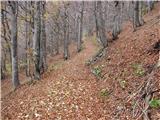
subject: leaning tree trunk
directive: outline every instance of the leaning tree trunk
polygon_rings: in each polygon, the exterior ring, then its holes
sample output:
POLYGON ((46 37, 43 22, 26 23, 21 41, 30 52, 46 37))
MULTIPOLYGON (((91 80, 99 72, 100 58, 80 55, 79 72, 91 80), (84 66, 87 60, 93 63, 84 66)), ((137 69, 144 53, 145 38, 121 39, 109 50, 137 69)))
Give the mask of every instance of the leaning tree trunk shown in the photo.
POLYGON ((11 44, 12 60, 12 81, 14 88, 18 87, 20 85, 18 73, 18 61, 17 46, 17 31, 18 33, 17 27, 17 23, 18 7, 18 2, 14 1, 13 1, 9 2, 9 3, 11 10, 11 44))
POLYGON ((97 10, 98 14, 97 15, 98 19, 97 17, 98 21, 98 27, 100 40, 102 44, 103 48, 107 47, 107 45, 108 45, 106 36, 105 31, 105 24, 103 19, 102 10, 102 2, 101 1, 97 1, 97 10))
POLYGON ((41 23, 40 16, 41 18, 40 13, 40 1, 39 1, 34 5, 36 5, 36 9, 34 24, 34 29, 33 44, 33 49, 34 53, 33 51, 34 63, 35 68, 34 71, 34 76, 36 80, 39 80, 40 78, 40 41, 41 27, 41 23))

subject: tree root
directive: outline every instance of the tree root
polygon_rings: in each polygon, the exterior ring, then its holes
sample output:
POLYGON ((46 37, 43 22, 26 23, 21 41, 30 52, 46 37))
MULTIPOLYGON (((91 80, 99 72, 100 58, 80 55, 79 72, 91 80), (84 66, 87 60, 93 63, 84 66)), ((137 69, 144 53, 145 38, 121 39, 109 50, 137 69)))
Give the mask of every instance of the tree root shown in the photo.
POLYGON ((103 57, 106 56, 106 50, 107 52, 106 48, 103 48, 99 50, 92 58, 87 61, 86 65, 88 66, 95 63, 96 62, 103 57))

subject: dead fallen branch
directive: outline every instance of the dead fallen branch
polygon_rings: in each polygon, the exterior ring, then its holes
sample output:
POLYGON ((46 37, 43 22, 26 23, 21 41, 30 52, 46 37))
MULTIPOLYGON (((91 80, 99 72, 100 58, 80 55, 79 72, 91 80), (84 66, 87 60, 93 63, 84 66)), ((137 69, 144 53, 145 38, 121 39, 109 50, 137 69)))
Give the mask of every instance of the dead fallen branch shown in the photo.
POLYGON ((159 68, 158 64, 156 65, 155 65, 151 72, 146 76, 146 79, 134 93, 128 98, 126 99, 129 99, 125 101, 127 101, 127 103, 132 100, 135 102, 133 109, 133 117, 137 120, 141 118, 143 118, 143 120, 150 120, 149 111, 149 103, 152 98, 154 93, 160 91, 160 89, 155 89, 155 87, 158 81, 155 81, 154 77, 155 71, 155 70, 159 68))

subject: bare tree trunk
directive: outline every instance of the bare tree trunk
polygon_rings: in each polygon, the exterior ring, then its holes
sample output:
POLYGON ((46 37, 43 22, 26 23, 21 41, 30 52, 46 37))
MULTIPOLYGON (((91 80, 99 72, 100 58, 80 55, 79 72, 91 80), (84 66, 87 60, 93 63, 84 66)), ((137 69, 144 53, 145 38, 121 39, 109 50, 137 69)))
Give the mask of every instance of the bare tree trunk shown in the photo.
POLYGON ((46 3, 45 2, 41 2, 41 13, 42 11, 41 16, 41 27, 42 25, 41 29, 41 33, 40 40, 41 38, 40 45, 40 69, 42 70, 42 74, 45 70, 46 68, 47 70, 46 56, 46 37, 45 22, 45 14, 46 10, 45 5, 46 3))
POLYGON ((97 13, 97 4, 98 3, 94 2, 94 9, 95 7, 94 12, 95 17, 96 29, 96 37, 99 38, 99 31, 98 26, 97 13))
POLYGON ((84 5, 84 1, 82 1, 81 9, 80 13, 80 17, 78 23, 79 21, 78 26, 78 37, 77 48, 77 52, 80 52, 82 47, 81 46, 82 42, 83 30, 82 32, 83 28, 83 17, 84 5))
POLYGON ((139 1, 139 20, 141 25, 145 24, 144 23, 142 12, 143 5, 143 1, 139 1))
POLYGON ((97 8, 98 16, 97 14, 98 20, 98 24, 99 34, 100 40, 102 44, 103 48, 107 47, 107 45, 108 45, 106 36, 105 31, 105 27, 104 29, 105 26, 102 13, 102 2, 101 1, 97 1, 97 8))
POLYGON ((149 11, 153 10, 154 6, 154 1, 150 0, 148 2, 148 11, 149 11))
POLYGON ((36 5, 36 6, 35 10, 36 9, 34 24, 34 29, 33 44, 33 48, 34 52, 33 53, 34 59, 34 63, 35 67, 34 74, 35 79, 38 80, 40 79, 40 42, 41 28, 41 21, 40 16, 41 18, 40 13, 40 1, 37 1, 35 5, 36 5))
POLYGON ((1 80, 5 78, 6 66, 6 51, 3 45, 2 48, 3 54, 1 51, 1 60, 0 58, 1 63, 0 68, 1 66, 1 80))
POLYGON ((17 23, 18 7, 18 2, 14 1, 13 1, 9 2, 9 3, 11 10, 11 43, 12 47, 11 45, 12 55, 12 81, 14 88, 14 89, 18 87, 20 85, 18 73, 18 62, 17 47, 17 30, 18 32, 17 27, 17 23))
MULTIPOLYGON (((26 32, 25 36, 26 40, 26 42, 25 46, 26 44, 25 51, 26 49, 25 53, 26 51, 25 58, 26 56, 25 61, 25 71, 27 78, 29 75, 28 67, 29 69, 28 61, 29 57, 28 59, 28 48, 29 50, 28 41, 29 41, 28 36, 28 24, 27 20, 24 22, 26 22, 25 27, 25 34, 26 32)), ((26 9, 28 9, 28 6, 27 8, 28 4, 26 0, 25 3, 26 9)), ((27 19, 28 15, 26 10, 25 14, 25 18, 27 19)))
POLYGON ((141 26, 139 19, 139 1, 135 1, 134 4, 134 14, 133 21, 133 25, 134 31, 136 28, 137 27, 141 26))
POLYGON ((67 60, 69 56, 68 44, 68 40, 69 28, 68 30, 69 26, 68 27, 69 24, 67 20, 68 18, 66 6, 65 7, 65 11, 64 15, 65 13, 64 18, 65 16, 64 21, 64 59, 67 60))
MULTIPOLYGON (((12 68, 12 61, 11 48, 11 40, 10 35, 11 35, 9 27, 8 22, 5 11, 2 11, 2 20, 1 18, 2 22, 3 32, 3 37, 7 45, 7 47, 9 54, 9 58, 11 65, 11 70, 12 68), (7 28, 8 30, 8 37, 7 34, 7 28)), ((4 7, 4 10, 6 10, 6 3, 3 3, 4 7)))
POLYGON ((114 24, 112 33, 113 39, 114 40, 116 40, 117 39, 119 34, 120 34, 121 28, 120 29, 121 19, 120 21, 121 17, 121 5, 120 1, 116 1, 115 3, 115 7, 116 11, 114 18, 114 24), (119 14, 119 12, 120 12, 120 13, 119 14))

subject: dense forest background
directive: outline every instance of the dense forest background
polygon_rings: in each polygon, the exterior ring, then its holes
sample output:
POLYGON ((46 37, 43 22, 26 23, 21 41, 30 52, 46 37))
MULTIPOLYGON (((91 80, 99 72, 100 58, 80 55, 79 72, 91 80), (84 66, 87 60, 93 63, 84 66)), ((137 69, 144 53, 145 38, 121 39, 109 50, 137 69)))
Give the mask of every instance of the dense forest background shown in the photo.
POLYGON ((160 116, 158 109, 160 105, 159 92, 159 72, 160 60, 159 56, 160 44, 160 16, 159 1, 53 1, 1 1, 1 75, 2 101, 5 101, 2 105, 2 119, 53 119, 58 120, 62 119, 101 120, 107 120, 111 118, 123 120, 130 119, 158 120, 160 116), (72 108, 63 108, 64 102, 69 102, 67 105, 72 108), (85 103, 82 109, 77 106, 81 103, 85 103), (33 96, 36 96, 34 100, 29 102, 33 96), (81 101, 79 103, 73 103, 77 100, 81 101), (27 111, 32 111, 32 113, 27 114, 27 111), (107 103, 111 105, 107 109, 107 103), (39 104, 43 109, 39 110, 39 104), (85 112, 85 108, 91 109, 85 112), (82 112, 76 112, 79 108, 82 112), (27 99, 26 105, 24 103, 25 99, 27 99), (83 98, 73 98, 81 96, 83 98), (71 109, 71 114, 67 112, 71 109), (61 102, 57 107, 58 101, 61 102), (45 108, 48 112, 44 113, 45 108), (18 111, 14 114, 13 110, 18 111), (150 113, 156 113, 151 116, 150 113), (66 94, 67 98, 63 99, 66 94), (111 94, 112 98, 108 98, 111 94), (115 111, 113 114, 111 110, 115 111), (154 109, 149 109, 153 107, 154 109))

